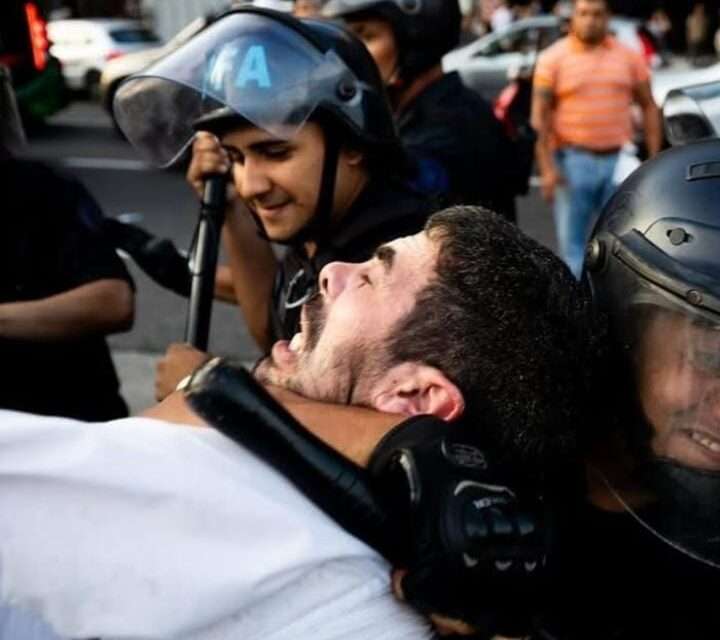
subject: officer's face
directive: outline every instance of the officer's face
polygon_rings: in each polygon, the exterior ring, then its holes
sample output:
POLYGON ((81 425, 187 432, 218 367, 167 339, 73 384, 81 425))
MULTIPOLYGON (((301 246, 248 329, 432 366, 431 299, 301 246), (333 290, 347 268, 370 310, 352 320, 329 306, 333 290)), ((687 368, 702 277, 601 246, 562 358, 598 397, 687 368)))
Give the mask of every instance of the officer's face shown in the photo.
POLYGON ((275 344, 269 357, 257 368, 256 375, 261 381, 290 389, 310 398, 338 403, 376 406, 379 382, 387 370, 385 345, 397 323, 414 308, 417 293, 428 283, 433 273, 436 260, 436 247, 424 232, 396 240, 380 248, 371 260, 358 264, 334 262, 326 266, 320 273, 320 295, 303 308, 301 331, 290 341, 280 341, 275 344))
MULTIPOLYGON (((315 214, 322 175, 324 151, 324 138, 321 127, 308 121, 291 140, 280 139, 259 128, 247 127, 235 130, 223 136, 222 143, 233 161, 233 180, 238 193, 248 207, 258 215, 269 238, 275 241, 289 240, 308 223, 315 214)), ((345 149, 340 151, 334 197, 333 214, 337 217, 347 210, 366 180, 361 154, 345 149)))
POLYGON ((389 22, 379 18, 368 18, 348 21, 347 25, 363 42, 374 59, 384 83, 390 87, 398 81, 398 72, 399 50, 395 35, 389 22))
POLYGON ((576 0, 571 20, 571 28, 573 33, 581 40, 590 44, 596 43, 602 41, 608 32, 609 14, 607 6, 604 0, 576 0))
POLYGON ((656 455, 673 459, 683 464, 704 469, 720 470, 720 327, 694 323, 683 314, 657 310, 653 312, 641 334, 638 352, 638 384, 642 408, 655 433, 651 446, 656 455))

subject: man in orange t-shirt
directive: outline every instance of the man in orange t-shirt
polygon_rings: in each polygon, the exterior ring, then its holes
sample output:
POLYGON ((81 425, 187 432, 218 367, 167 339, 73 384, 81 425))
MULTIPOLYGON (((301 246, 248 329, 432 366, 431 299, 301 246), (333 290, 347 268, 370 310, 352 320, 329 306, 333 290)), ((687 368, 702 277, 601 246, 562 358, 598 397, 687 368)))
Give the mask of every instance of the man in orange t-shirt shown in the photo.
POLYGON ((650 157, 659 151, 662 139, 660 115, 651 94, 648 70, 640 55, 622 45, 608 33, 609 11, 607 0, 574 0, 570 34, 540 54, 535 72, 532 109, 532 122, 538 134, 536 152, 543 197, 554 204, 559 253, 578 278, 581 272, 585 245, 597 213, 616 187, 615 171, 621 148, 632 140, 631 107, 636 102, 642 109, 647 149, 650 157))

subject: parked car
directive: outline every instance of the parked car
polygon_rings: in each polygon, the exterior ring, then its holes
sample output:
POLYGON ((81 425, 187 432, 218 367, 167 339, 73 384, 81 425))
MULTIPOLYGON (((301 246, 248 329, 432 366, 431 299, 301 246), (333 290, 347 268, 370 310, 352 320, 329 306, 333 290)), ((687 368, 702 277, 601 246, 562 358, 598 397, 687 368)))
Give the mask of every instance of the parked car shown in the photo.
POLYGON ((144 49, 109 61, 104 68, 100 77, 99 88, 99 95, 101 103, 112 117, 112 104, 116 90, 122 81, 131 75, 142 70, 179 47, 205 28, 214 19, 211 15, 197 18, 188 24, 164 45, 144 49))
POLYGON ((671 145, 677 145, 698 140, 720 136, 720 79, 712 82, 680 88, 670 90, 665 98, 663 109, 666 136, 671 145))
POLYGON ((706 67, 699 68, 689 67, 683 64, 678 64, 673 68, 654 74, 652 80, 652 90, 655 100, 658 105, 662 105, 668 95, 672 90, 716 81, 720 81, 720 62, 706 67))
POLYGON ((46 33, 46 22, 38 5, 35 1, 3 0, 0 4, 0 63, 9 68, 21 115, 26 126, 42 120, 63 108, 68 103, 60 63, 49 52, 49 45, 46 33))
POLYGON ((161 42, 158 36, 148 29, 139 21, 120 19, 67 19, 48 22, 48 33, 52 44, 50 52, 62 62, 63 73, 67 86, 73 90, 83 90, 93 95, 97 94, 101 73, 108 62, 130 53, 158 46, 161 42))
MULTIPOLYGON (((450 52, 443 58, 443 67, 445 71, 457 70, 466 85, 480 93, 489 100, 494 100, 508 81, 508 72, 514 69, 532 67, 539 52, 560 38, 567 30, 567 21, 554 15, 541 15, 513 22, 503 29, 483 36, 471 43, 450 52)), ((639 21, 626 18, 615 17, 610 20, 610 29, 618 40, 641 54, 652 68, 657 68, 663 64, 656 41, 639 21)))

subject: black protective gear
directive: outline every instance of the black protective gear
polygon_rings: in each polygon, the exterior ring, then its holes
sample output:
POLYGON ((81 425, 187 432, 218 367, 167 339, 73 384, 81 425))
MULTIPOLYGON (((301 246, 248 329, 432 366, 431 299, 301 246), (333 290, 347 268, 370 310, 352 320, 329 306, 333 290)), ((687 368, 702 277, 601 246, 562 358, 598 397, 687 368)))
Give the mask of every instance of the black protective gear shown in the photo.
POLYGON ((457 0, 329 0, 324 6, 322 12, 326 17, 350 20, 354 17, 377 16, 386 20, 390 23, 398 44, 400 73, 403 80, 409 82, 423 72, 441 61, 443 55, 458 45, 460 37, 462 17, 457 0))
POLYGON ((628 348, 633 335, 630 308, 641 303, 679 311, 715 324, 720 322, 720 219, 717 214, 717 204, 720 199, 720 141, 714 140, 690 144, 668 150, 646 163, 624 182, 607 204, 595 228, 586 252, 585 273, 591 287, 593 298, 599 309, 609 313, 614 332, 628 348))
POLYGON ((427 614, 436 613, 471 623, 484 638, 500 634, 514 637, 525 635, 532 629, 536 615, 543 609, 550 563, 554 561, 553 519, 548 498, 541 487, 529 485, 519 474, 497 464, 490 453, 468 442, 462 428, 430 416, 419 416, 410 419, 389 433, 376 447, 369 464, 379 494, 384 495, 398 524, 406 527, 409 550, 402 585, 404 596, 414 607, 427 614))
POLYGON ((403 583, 408 600, 423 611, 441 613, 470 621, 485 633, 523 634, 530 629, 534 613, 542 606, 549 561, 555 560, 549 502, 541 489, 520 482, 518 476, 496 466, 485 452, 461 439, 462 429, 430 416, 413 417, 389 433, 373 452, 368 472, 346 459, 299 425, 246 371, 216 358, 196 371, 184 394, 193 410, 221 432, 247 448, 288 477, 299 490, 349 532, 368 543, 395 564, 410 569, 403 583))
POLYGON ((248 123, 281 138, 291 137, 311 118, 328 119, 347 134, 347 143, 382 154, 401 153, 382 79, 370 55, 358 39, 339 25, 321 21, 301 21, 283 13, 251 7, 242 7, 226 13, 200 34, 161 61, 124 81, 117 91, 113 106, 118 124, 134 146, 155 164, 166 165, 178 159, 190 143, 197 128, 223 133, 230 126, 248 123))
MULTIPOLYGON (((347 30, 332 22, 312 19, 298 20, 284 14, 251 7, 245 7, 233 11, 230 15, 239 13, 260 15, 270 19, 266 37, 271 37, 273 30, 291 29, 305 39, 309 45, 322 54, 332 51, 341 59, 351 73, 331 91, 326 90, 323 76, 308 77, 309 84, 303 88, 306 102, 303 106, 317 117, 321 117, 321 123, 333 122, 340 128, 333 133, 339 133, 348 143, 366 150, 375 150, 379 153, 403 158, 401 147, 395 128, 384 87, 375 63, 363 43, 347 30)), ((195 120, 193 127, 220 135, 248 121, 231 104, 212 111, 195 120)))

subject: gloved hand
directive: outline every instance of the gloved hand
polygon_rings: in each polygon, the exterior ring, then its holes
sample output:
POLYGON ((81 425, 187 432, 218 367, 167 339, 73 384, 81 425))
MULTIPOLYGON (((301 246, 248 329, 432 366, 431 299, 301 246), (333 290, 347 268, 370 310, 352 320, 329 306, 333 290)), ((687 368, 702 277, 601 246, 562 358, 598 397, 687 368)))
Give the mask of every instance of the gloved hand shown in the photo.
POLYGON ((421 416, 410 419, 396 428, 377 446, 369 465, 376 492, 387 501, 397 527, 405 526, 404 536, 408 542, 401 587, 405 600, 426 614, 438 614, 466 622, 484 638, 495 635, 520 636, 531 631, 533 617, 542 605, 547 576, 546 566, 550 547, 550 521, 543 495, 535 489, 517 485, 517 476, 495 464, 489 454, 461 439, 459 428, 430 416, 421 416))
POLYGON ((113 246, 126 252, 148 276, 160 285, 184 297, 189 297, 191 289, 191 275, 189 270, 187 258, 179 251, 171 240, 154 236, 138 226, 111 218, 105 218, 103 222, 103 228, 113 246))

